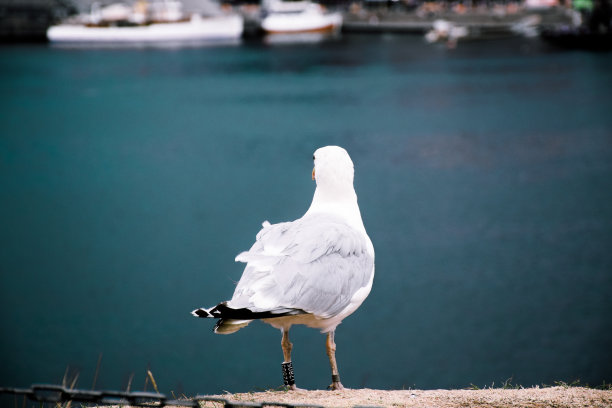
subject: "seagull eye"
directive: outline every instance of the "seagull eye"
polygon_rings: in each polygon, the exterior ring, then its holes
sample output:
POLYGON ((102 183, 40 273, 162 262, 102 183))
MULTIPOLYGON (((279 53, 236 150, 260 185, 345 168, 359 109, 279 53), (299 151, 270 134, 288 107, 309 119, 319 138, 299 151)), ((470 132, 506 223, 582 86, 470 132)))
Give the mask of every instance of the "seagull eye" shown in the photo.
POLYGON ((315 160, 315 156, 313 154, 313 162, 315 160))

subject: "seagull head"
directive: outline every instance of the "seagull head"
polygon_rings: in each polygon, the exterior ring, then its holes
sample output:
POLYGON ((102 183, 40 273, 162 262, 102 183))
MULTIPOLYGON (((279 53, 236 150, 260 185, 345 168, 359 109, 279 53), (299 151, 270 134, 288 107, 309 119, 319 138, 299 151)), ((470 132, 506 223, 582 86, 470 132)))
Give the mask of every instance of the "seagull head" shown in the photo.
POLYGON ((314 163, 313 178, 316 182, 316 187, 311 205, 305 215, 325 214, 327 216, 337 216, 354 228, 366 234, 357 201, 357 196, 353 187, 354 173, 353 163, 346 150, 337 146, 326 146, 314 151, 314 163))
POLYGON ((345 149, 337 146, 325 146, 316 150, 313 157, 314 161, 314 168, 312 173, 312 177, 316 182, 317 188, 331 193, 335 192, 340 193, 347 190, 353 191, 354 166, 352 161, 345 149))

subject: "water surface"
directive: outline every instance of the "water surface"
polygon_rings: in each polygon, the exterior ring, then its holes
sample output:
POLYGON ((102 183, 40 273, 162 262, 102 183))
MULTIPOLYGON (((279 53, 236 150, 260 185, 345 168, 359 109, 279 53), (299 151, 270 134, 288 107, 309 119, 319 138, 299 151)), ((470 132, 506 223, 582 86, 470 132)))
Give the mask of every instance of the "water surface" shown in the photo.
MULTIPOLYGON (((612 381, 612 125, 612 54, 565 53, 546 48, 535 39, 461 44, 455 51, 428 45, 415 36, 348 36, 325 43, 271 46, 258 44, 180 49, 67 49, 44 46, 17 46, 0 48, 0 235, 1 385, 26 386, 36 382, 60 382, 65 372, 80 373, 78 386, 91 387, 99 354, 103 356, 96 388, 124 389, 134 373, 132 389, 143 389, 147 369, 151 369, 162 392, 197 394, 256 390, 281 385, 280 332, 257 322, 230 337, 212 334, 212 322, 193 319, 188 311, 229 298, 242 270, 233 257, 250 246, 263 220, 278 222, 299 218, 309 206, 314 186, 310 178, 312 151, 330 143, 346 147, 355 162, 357 191, 364 221, 376 249, 376 276, 372 293, 360 309, 337 329, 339 371, 346 386, 390 389, 483 386, 508 380, 527 386, 579 379, 594 385, 612 381)), ((301 388, 325 388, 330 380, 323 334, 299 326, 292 331, 296 377, 301 388)))

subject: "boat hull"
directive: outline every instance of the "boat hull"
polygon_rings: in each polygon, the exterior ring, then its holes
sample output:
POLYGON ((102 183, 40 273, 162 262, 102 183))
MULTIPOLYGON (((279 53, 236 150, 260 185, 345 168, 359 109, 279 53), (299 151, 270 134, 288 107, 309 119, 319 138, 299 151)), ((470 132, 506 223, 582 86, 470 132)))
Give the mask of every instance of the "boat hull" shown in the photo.
POLYGON ((295 16, 277 15, 272 14, 264 19, 261 24, 262 28, 266 33, 273 34, 304 33, 327 33, 339 30, 342 24, 342 17, 340 13, 329 13, 329 14, 306 16, 299 15, 295 16))
POLYGON ((167 42, 235 39, 241 37, 243 29, 243 18, 237 15, 206 18, 197 17, 185 22, 157 23, 147 25, 131 26, 124 27, 120 26, 101 27, 97 26, 77 25, 64 24, 50 27, 47 32, 48 40, 55 43, 150 43, 167 42))

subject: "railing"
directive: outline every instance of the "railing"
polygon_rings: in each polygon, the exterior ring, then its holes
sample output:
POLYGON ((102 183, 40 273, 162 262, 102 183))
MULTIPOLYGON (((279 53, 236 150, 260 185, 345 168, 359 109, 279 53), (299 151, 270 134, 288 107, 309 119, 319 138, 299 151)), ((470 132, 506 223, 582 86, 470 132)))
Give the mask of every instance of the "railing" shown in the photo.
POLYGON ((231 408, 254 407, 275 407, 296 408, 300 407, 325 408, 319 405, 270 402, 261 402, 257 403, 231 400, 222 398, 203 396, 196 396, 192 398, 176 399, 168 399, 164 394, 149 392, 132 392, 85 390, 67 388, 63 386, 47 384, 34 384, 29 389, 0 387, 0 394, 6 394, 23 397, 41 404, 48 403, 57 406, 68 401, 83 403, 90 405, 105 406, 164 407, 170 406, 181 407, 220 407, 231 408))

